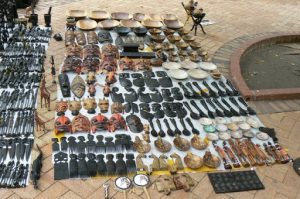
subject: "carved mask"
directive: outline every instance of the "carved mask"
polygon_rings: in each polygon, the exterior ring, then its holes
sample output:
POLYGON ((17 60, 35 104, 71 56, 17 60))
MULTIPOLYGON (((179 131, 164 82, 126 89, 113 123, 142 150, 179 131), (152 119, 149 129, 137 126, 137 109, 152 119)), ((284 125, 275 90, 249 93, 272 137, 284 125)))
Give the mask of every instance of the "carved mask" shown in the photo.
POLYGON ((70 132, 72 132, 71 122, 69 118, 63 115, 59 117, 55 120, 55 134, 70 132))
POLYGON ((103 88, 103 92, 104 96, 108 97, 111 92, 111 90, 108 84, 105 84, 103 88))
POLYGON ((86 80, 87 84, 90 84, 88 85, 93 84, 97 81, 96 79, 95 72, 89 71, 91 72, 88 72, 86 80))
POLYGON ((59 75, 58 78, 60 87, 63 97, 69 97, 71 96, 70 83, 68 76, 65 74, 63 73, 59 75))
POLYGON ((74 99, 73 101, 69 101, 69 109, 74 116, 79 114, 79 112, 81 109, 82 108, 81 101, 77 101, 74 99))
POLYGON ((124 105, 123 107, 122 103, 116 102, 112 104, 111 107, 111 113, 123 113, 124 111, 124 105))
POLYGON ((55 110, 56 110, 58 116, 64 115, 64 114, 68 108, 68 103, 67 101, 63 101, 61 98, 61 100, 56 102, 56 106, 55 110))
POLYGON ((109 131, 112 132, 113 132, 118 129, 125 129, 127 130, 126 122, 123 117, 119 114, 113 114, 109 120, 110 126, 109 131))
POLYGON ((89 114, 94 114, 95 112, 96 107, 97 109, 97 104, 95 98, 88 98, 83 100, 83 105, 84 109, 85 109, 87 110, 89 114))
POLYGON ((75 116, 72 121, 72 129, 73 133, 78 132, 85 132, 89 133, 90 131, 90 123, 89 119, 85 116, 82 115, 82 114, 78 114, 80 115, 75 116))
POLYGON ((92 98, 93 96, 94 98, 96 91, 96 86, 94 84, 90 84, 88 88, 88 92, 92 98))
POLYGON ((108 100, 104 98, 101 100, 99 98, 99 102, 98 105, 100 109, 101 113, 107 113, 109 108, 109 100, 108 100))
POLYGON ((127 124, 131 132, 135 133, 139 133, 143 131, 143 124, 141 122, 140 118, 137 116, 132 114, 128 116, 127 115, 126 120, 127 124))
POLYGON ((108 85, 113 84, 117 81, 116 76, 115 78, 115 73, 113 72, 109 72, 106 77, 105 81, 108 85))
POLYGON ((99 115, 93 117, 91 120, 92 132, 95 133, 96 131, 107 130, 108 130, 109 126, 109 122, 108 118, 101 114, 97 114, 99 115))
POLYGON ((71 89, 73 93, 77 98, 81 98, 84 95, 85 91, 85 83, 81 76, 77 75, 73 80, 71 84, 71 89))

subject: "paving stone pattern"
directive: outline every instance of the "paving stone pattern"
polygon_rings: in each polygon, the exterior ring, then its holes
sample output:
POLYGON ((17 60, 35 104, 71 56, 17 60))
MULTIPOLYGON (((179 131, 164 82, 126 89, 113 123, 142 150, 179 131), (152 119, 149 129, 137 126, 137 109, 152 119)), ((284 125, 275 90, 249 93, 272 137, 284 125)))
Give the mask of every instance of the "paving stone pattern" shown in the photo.
MULTIPOLYGON (((236 38, 246 35, 250 35, 267 32, 294 31, 300 28, 300 1, 296 0, 283 1, 279 0, 208 0, 200 1, 200 5, 204 8, 208 18, 216 22, 216 24, 204 27, 208 35, 204 35, 199 31, 196 39, 201 42, 204 48, 212 55, 224 44, 236 38)), ((42 173, 39 190, 34 190, 32 184, 23 189, 0 189, 0 198, 39 198, 43 199, 50 198, 65 198, 69 199, 86 198, 104 199, 103 183, 107 182, 111 185, 110 194, 111 198, 123 198, 122 194, 113 188, 113 179, 104 178, 83 180, 73 180, 53 181, 53 168, 51 156, 51 140, 53 128, 54 112, 54 103, 56 99, 56 86, 51 85, 50 65, 48 59, 45 68, 48 89, 52 91, 51 96, 51 112, 44 109, 37 109, 40 115, 47 123, 48 133, 36 132, 36 142, 41 148, 44 154, 42 173)), ((188 193, 181 191, 174 192, 169 196, 159 193, 150 186, 149 191, 152 199, 163 198, 186 198, 190 199, 219 198, 267 199, 276 198, 300 198, 300 179, 293 170, 291 164, 287 165, 277 165, 270 167, 262 167, 256 168, 259 176, 266 188, 265 190, 225 194, 215 194, 206 174, 202 173, 193 174, 192 176, 196 182, 196 186, 188 193)), ((116 0, 112 1, 106 0, 62 0, 40 0, 36 10, 40 14, 46 13, 49 6, 53 6, 52 15, 52 22, 54 33, 63 32, 65 14, 68 9, 104 9, 110 11, 120 11, 154 13, 174 13, 184 21, 185 13, 178 0, 154 0, 150 1, 138 0, 116 0)), ((264 112, 269 113, 282 103, 276 103, 266 111, 264 103, 259 104, 255 103, 255 108, 261 113, 259 116, 266 126, 275 127, 280 141, 284 147, 288 148, 292 157, 300 157, 300 112, 286 112, 270 114, 261 114, 264 112)), ((58 69, 64 58, 64 43, 51 41, 48 55, 54 55, 58 69)), ((146 198, 141 189, 136 189, 134 193, 129 193, 127 198, 146 198)), ((288 106, 299 107, 298 103, 290 100, 283 102, 288 106)), ((151 176, 152 183, 160 176, 151 176)), ((226 74, 226 68, 221 70, 226 74)), ((21 9, 20 13, 25 13, 21 9)))

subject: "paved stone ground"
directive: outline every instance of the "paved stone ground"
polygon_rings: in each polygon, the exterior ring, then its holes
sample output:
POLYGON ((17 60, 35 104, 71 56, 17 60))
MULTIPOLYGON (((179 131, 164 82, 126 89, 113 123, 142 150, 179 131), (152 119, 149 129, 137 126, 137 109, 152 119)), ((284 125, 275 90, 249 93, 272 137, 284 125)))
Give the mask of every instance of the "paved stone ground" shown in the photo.
MULTIPOLYGON (((207 35, 203 35, 199 31, 197 38, 202 44, 205 49, 212 55, 225 43, 243 35, 249 35, 266 32, 281 31, 294 31, 299 29, 300 22, 299 17, 300 2, 296 0, 283 1, 279 0, 207 0, 200 3, 207 13, 207 18, 216 22, 216 24, 205 27, 207 35)), ((39 109, 39 113, 43 119, 47 122, 48 133, 37 132, 35 141, 42 147, 44 155, 42 174, 40 182, 40 186, 38 190, 34 190, 31 184, 26 189, 0 189, 0 198, 70 198, 74 199, 79 198, 103 198, 103 190, 102 185, 106 180, 113 188, 113 180, 104 178, 84 180, 75 180, 53 181, 53 168, 51 160, 51 142, 54 114, 54 103, 52 103, 50 112, 44 109, 39 109)), ((201 173, 193 174, 196 184, 191 193, 186 193, 182 191, 173 192, 171 196, 165 196, 159 193, 151 187, 149 189, 152 198, 187 198, 191 199, 218 198, 258 198, 300 198, 300 180, 290 165, 277 165, 270 167, 263 167, 257 168, 258 175, 265 185, 266 189, 262 191, 255 191, 225 194, 215 194, 205 173, 201 173)), ((110 11, 120 11, 154 13, 175 13, 184 21, 185 15, 179 1, 169 0, 155 0, 151 1, 135 0, 116 0, 112 1, 106 0, 85 0, 81 1, 67 0, 62 1, 56 0, 40 0, 37 10, 38 13, 45 13, 49 5, 53 6, 53 16, 52 21, 54 32, 63 32, 65 14, 66 10, 71 8, 92 9, 106 9, 110 11)), ((254 106, 259 110, 259 116, 266 126, 275 127, 277 131, 280 142, 285 147, 289 149, 289 153, 294 157, 300 157, 300 136, 299 132, 300 124, 300 112, 285 112, 270 114, 264 114, 264 110, 258 106, 254 106)), ((55 55, 56 63, 59 64, 63 61, 64 53, 64 43, 59 43, 51 40, 48 55, 55 55)), ((52 92, 52 102, 56 101, 56 86, 51 86, 50 68, 47 62, 46 69, 48 87, 52 92)), ((137 189, 135 193, 128 194, 128 198, 146 198, 142 191, 137 189)), ((109 189, 111 198, 122 198, 122 194, 113 189, 109 189)), ((269 109, 273 109, 279 104, 275 104, 269 109)), ((158 176, 153 176, 152 181, 158 178, 158 176)), ((300 104, 294 104, 295 107, 300 104)), ((294 102, 286 102, 289 104, 294 102)))

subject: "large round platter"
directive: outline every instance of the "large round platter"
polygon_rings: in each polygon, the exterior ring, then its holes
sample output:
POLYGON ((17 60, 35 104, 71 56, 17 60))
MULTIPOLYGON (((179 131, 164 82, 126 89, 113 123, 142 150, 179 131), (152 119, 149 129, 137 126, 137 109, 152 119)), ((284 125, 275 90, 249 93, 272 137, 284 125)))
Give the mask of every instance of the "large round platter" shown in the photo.
POLYGON ((199 120, 200 124, 205 126, 210 125, 213 123, 212 119, 203 117, 200 119, 199 120))
POLYGON ((187 60, 181 62, 182 68, 189 70, 192 69, 196 69, 198 66, 198 64, 194 62, 187 60))
POLYGON ((160 28, 164 25, 159 21, 155 21, 150 19, 147 19, 142 21, 142 25, 148 28, 160 28))
POLYGON ((217 124, 216 127, 217 131, 222 132, 224 132, 228 130, 227 126, 224 124, 217 124))
POLYGON ((200 65, 200 68, 207 71, 211 71, 217 69, 217 66, 214 64, 210 62, 200 62, 199 67, 200 65))
POLYGON ((188 75, 186 71, 179 69, 172 69, 168 71, 169 76, 175 79, 182 80, 188 78, 188 75))
POLYGON ((110 18, 110 16, 109 12, 101 10, 94 10, 89 13, 89 18, 91 19, 98 20, 102 20, 110 18))
POLYGON ((98 23, 98 25, 100 28, 107 29, 112 29, 117 26, 119 25, 119 21, 110 19, 108 19, 103 21, 102 21, 98 23))
POLYGON ((134 16, 131 16, 133 15, 125 12, 113 12, 115 13, 111 13, 111 15, 112 19, 119 20, 133 19, 131 18, 134 16))
POLYGON ((222 140, 229 140, 231 138, 231 134, 228 132, 220 132, 219 134, 219 138, 222 140))
POLYGON ((257 138, 258 139, 264 141, 268 140, 269 139, 269 135, 267 133, 261 132, 257 132, 256 136, 257 138))
POLYGON ((247 118, 247 122, 251 127, 255 128, 259 128, 260 126, 259 122, 258 121, 258 120, 253 117, 249 117, 247 118))
POLYGON ((176 69, 180 69, 182 67, 180 63, 174 62, 164 62, 162 65, 162 67, 168 70, 176 69))
POLYGON ((192 69, 188 71, 189 76, 193 78, 194 79, 201 80, 206 78, 210 75, 208 73, 200 69, 192 69))
POLYGON ((215 133, 208 133, 207 135, 207 139, 211 141, 217 141, 219 138, 217 134, 215 133))
POLYGON ((247 131, 251 129, 251 127, 248 123, 244 122, 242 123, 241 123, 238 125, 241 130, 243 131, 247 131))
POLYGON ((127 20, 122 20, 120 21, 120 25, 125 26, 123 27, 134 28, 141 27, 141 24, 137 21, 130 19, 125 19, 127 20))
POLYGON ((78 19, 83 18, 84 18, 88 15, 87 14, 85 10, 68 10, 67 13, 67 17, 70 17, 78 19))
POLYGON ((92 30, 96 28, 97 26, 97 22, 93 20, 88 19, 85 19, 77 21, 76 25, 79 29, 84 30, 92 30))
POLYGON ((225 118, 223 117, 216 117, 215 120, 216 123, 219 124, 226 124, 227 122, 225 118))
POLYGON ((239 131, 235 131, 231 132, 231 137, 236 139, 240 139, 244 136, 243 135, 242 131, 238 130, 239 131))

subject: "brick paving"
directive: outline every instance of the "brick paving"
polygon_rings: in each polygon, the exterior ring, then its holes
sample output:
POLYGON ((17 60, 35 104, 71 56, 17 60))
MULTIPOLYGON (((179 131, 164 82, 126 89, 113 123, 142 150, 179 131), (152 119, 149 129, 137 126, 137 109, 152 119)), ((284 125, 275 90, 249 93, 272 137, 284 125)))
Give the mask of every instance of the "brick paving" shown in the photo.
MULTIPOLYGON (((197 38, 211 56, 224 44, 238 37, 268 32, 289 31, 298 31, 300 26, 299 13, 300 1, 296 0, 283 1, 279 0, 207 0, 200 3, 207 13, 207 18, 216 22, 216 24, 204 27, 208 35, 198 33, 197 38)), ((47 123, 48 133, 37 132, 36 142, 41 146, 44 153, 42 173, 39 190, 34 190, 32 184, 24 189, 0 189, 0 198, 70 198, 74 199, 81 198, 103 198, 103 190, 102 185, 107 181, 113 188, 113 179, 101 178, 97 179, 53 181, 53 166, 51 160, 51 143, 54 115, 54 102, 56 98, 55 87, 51 85, 50 68, 47 61, 46 68, 48 87, 52 92, 51 101, 52 99, 51 110, 39 109, 39 114, 47 123)), ((265 190, 225 194, 215 194, 205 173, 197 173, 192 176, 196 183, 191 192, 178 191, 174 192, 168 197, 154 190, 152 185, 149 189, 152 198, 187 198, 191 199, 218 198, 253 198, 257 199, 264 198, 300 198, 300 179, 293 170, 291 164, 286 165, 275 165, 271 167, 262 167, 256 168, 259 176, 266 188, 265 190)), ((105 9, 109 11, 120 11, 154 13, 175 13, 184 21, 185 13, 181 6, 180 1, 168 0, 155 0, 151 1, 135 0, 116 0, 112 1, 106 0, 62 0, 40 0, 36 10, 40 14, 45 13, 49 6, 53 6, 53 12, 52 23, 54 32, 64 32, 64 20, 66 11, 71 8, 90 9, 105 9)), ((300 126, 300 111, 284 112, 299 109, 300 104, 292 100, 276 102, 266 107, 266 102, 259 102, 251 103, 258 112, 260 118, 265 125, 276 128, 280 142, 283 146, 287 148, 292 157, 300 157, 300 136, 299 132, 300 126), (282 102, 286 106, 295 107, 288 109, 275 109, 283 106, 282 102)), ((48 55, 54 55, 58 69, 58 64, 62 63, 64 56, 64 42, 51 41, 48 55)), ((141 190, 136 189, 134 193, 128 194, 128 198, 146 198, 141 190)), ((111 198, 123 198, 122 194, 111 188, 110 193, 111 198)), ((153 182, 159 176, 151 176, 153 182)))

